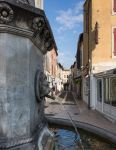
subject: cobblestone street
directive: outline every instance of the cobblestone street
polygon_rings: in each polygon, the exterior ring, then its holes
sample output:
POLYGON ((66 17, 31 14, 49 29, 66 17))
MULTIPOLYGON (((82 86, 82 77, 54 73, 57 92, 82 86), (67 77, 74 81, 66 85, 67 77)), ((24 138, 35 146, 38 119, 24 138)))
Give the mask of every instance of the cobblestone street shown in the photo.
POLYGON ((63 120, 70 120, 69 115, 68 117, 67 112, 69 113, 71 117, 74 121, 79 123, 83 123, 87 125, 91 125, 92 127, 96 127, 103 130, 106 134, 108 132, 116 138, 116 123, 114 123, 110 121, 101 114, 95 110, 88 110, 88 108, 86 104, 81 100, 79 100, 75 99, 73 93, 69 92, 63 92, 57 97, 55 101, 50 101, 46 103, 46 111, 45 109, 46 116, 48 119, 63 120))

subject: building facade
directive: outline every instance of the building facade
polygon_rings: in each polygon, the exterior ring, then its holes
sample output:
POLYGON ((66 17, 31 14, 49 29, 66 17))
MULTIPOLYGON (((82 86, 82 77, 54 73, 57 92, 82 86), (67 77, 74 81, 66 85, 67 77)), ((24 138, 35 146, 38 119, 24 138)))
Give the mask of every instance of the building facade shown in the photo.
POLYGON ((63 81, 62 77, 63 71, 63 66, 59 63, 57 63, 57 73, 56 78, 57 88, 57 92, 59 92, 63 90, 63 81))
POLYGON ((83 34, 82 32, 79 36, 79 37, 77 45, 76 59, 77 67, 77 73, 75 81, 76 81, 77 87, 77 94, 78 98, 82 100, 83 98, 83 93, 84 87, 83 86, 84 82, 83 73, 82 75, 83 67, 83 34))
POLYGON ((76 95, 78 95, 78 91, 77 87, 78 89, 77 80, 77 63, 76 60, 73 64, 72 66, 71 64, 70 70, 71 68, 70 82, 70 90, 74 92, 75 92, 76 95))
POLYGON ((43 6, 43 4, 44 0, 35 0, 35 7, 42 9, 44 9, 43 6))
POLYGON ((53 47, 52 50, 47 52, 44 58, 44 71, 47 77, 48 83, 49 81, 50 88, 53 88, 53 86, 56 90, 57 88, 56 82, 57 72, 57 59, 58 53, 57 52, 57 48, 53 47))
POLYGON ((46 75, 47 79, 48 83, 49 81, 50 87, 52 87, 50 83, 52 82, 51 75, 51 51, 48 51, 44 56, 44 71, 46 75))
MULTIPOLYGON (((116 92, 116 85, 115 83, 116 77, 114 73, 115 72, 116 64, 116 0, 86 0, 84 6, 84 23, 83 44, 83 73, 86 85, 85 89, 86 88, 88 87, 88 91, 86 92, 88 99, 88 103, 89 107, 96 109, 102 113, 106 116, 114 120, 116 120, 116 108, 115 106, 116 102, 116 98, 114 98, 114 96, 116 92), (109 77, 109 74, 110 70, 113 70, 111 76, 111 73, 109 77), (100 75, 99 77, 99 73, 101 73, 100 75)), ((85 97, 85 92, 84 95, 85 97)))
POLYGON ((70 73, 71 75, 70 69, 63 69, 62 74, 62 78, 64 89, 65 90, 69 90, 69 81, 68 83, 69 79, 68 81, 69 77, 70 73))

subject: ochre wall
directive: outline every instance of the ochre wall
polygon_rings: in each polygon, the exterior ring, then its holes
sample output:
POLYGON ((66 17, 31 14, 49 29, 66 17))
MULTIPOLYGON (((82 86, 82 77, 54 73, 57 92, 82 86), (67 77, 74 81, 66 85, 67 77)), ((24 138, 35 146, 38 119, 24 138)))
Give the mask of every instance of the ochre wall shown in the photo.
POLYGON ((83 43, 84 47, 83 54, 83 62, 84 68, 89 61, 90 58, 92 66, 99 64, 106 63, 107 63, 106 66, 109 63, 114 65, 114 61, 116 64, 116 57, 114 58, 112 54, 112 41, 113 43, 112 37, 113 39, 112 31, 112 27, 116 26, 116 13, 115 15, 111 12, 113 12, 113 3, 112 5, 113 0, 86 0, 85 4, 84 5, 84 32, 83 43), (98 44, 95 44, 95 25, 97 21, 98 23, 98 44), (89 16, 88 23, 89 32, 86 31, 86 14, 89 16), (89 7, 88 5, 89 3, 89 7), (89 42, 88 40, 89 38, 89 42))
POLYGON ((92 64, 94 64, 102 62, 116 62, 116 58, 112 58, 112 27, 115 26, 116 26, 116 15, 112 15, 112 0, 92 0, 92 32, 90 32, 91 37, 90 40, 90 45, 92 52, 92 64), (94 34, 94 30, 95 24, 97 21, 99 25, 98 32, 98 43, 96 46, 93 37, 94 34))

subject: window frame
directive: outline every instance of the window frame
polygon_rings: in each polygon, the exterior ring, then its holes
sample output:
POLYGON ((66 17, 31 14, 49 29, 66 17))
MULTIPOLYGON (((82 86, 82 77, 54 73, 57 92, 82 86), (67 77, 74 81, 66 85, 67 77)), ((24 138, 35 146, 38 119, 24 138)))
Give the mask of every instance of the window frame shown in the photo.
POLYGON ((104 104, 110 104, 110 78, 106 77, 105 79, 104 77, 104 104), (107 91, 106 90, 106 79, 108 84, 107 91), (106 92, 108 95, 107 100, 106 97, 106 92))
POLYGON ((103 78, 97 78, 96 82, 97 90, 97 102, 102 103, 103 101, 104 94, 103 91, 103 85, 104 87, 103 82, 103 78), (98 81, 102 82, 101 83, 101 99, 98 99, 98 96, 100 96, 100 94, 98 94, 98 89, 99 91, 98 86, 98 81))
POLYGON ((112 80, 116 80, 116 77, 111 77, 113 78, 109 78, 110 82, 110 90, 109 88, 110 95, 109 95, 111 99, 111 102, 112 106, 116 107, 116 103, 115 105, 116 101, 116 100, 114 100, 113 101, 112 96, 111 92, 112 94, 111 90, 112 80))
POLYGON ((112 15, 116 15, 116 12, 114 10, 114 0, 112 0, 112 15))
POLYGON ((104 77, 104 82, 105 83, 107 82, 105 82, 106 80, 107 78, 108 81, 108 99, 105 99, 105 95, 107 91, 106 90, 106 86, 104 83, 104 99, 104 104, 111 105, 112 107, 116 107, 116 106, 115 102, 116 104, 115 100, 112 100, 111 87, 111 83, 113 79, 116 79, 115 77, 108 77, 106 78, 105 79, 104 77))

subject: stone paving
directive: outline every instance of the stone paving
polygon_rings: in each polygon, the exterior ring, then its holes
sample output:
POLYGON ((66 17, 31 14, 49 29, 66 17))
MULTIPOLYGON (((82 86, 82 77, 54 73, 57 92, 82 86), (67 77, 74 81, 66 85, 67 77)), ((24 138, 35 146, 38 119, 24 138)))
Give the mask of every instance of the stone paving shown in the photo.
POLYGON ((57 97, 55 101, 50 100, 46 103, 47 107, 46 106, 45 112, 46 116, 54 118, 66 119, 70 119, 69 114, 73 120, 85 123, 98 127, 102 129, 104 129, 116 135, 116 123, 114 123, 110 121, 102 115, 102 114, 95 110, 88 110, 88 108, 86 104, 81 100, 77 100, 76 103, 74 98, 71 92, 65 92, 65 96, 63 96, 64 98, 57 97), (70 101, 69 103, 69 98, 71 98, 70 101))

